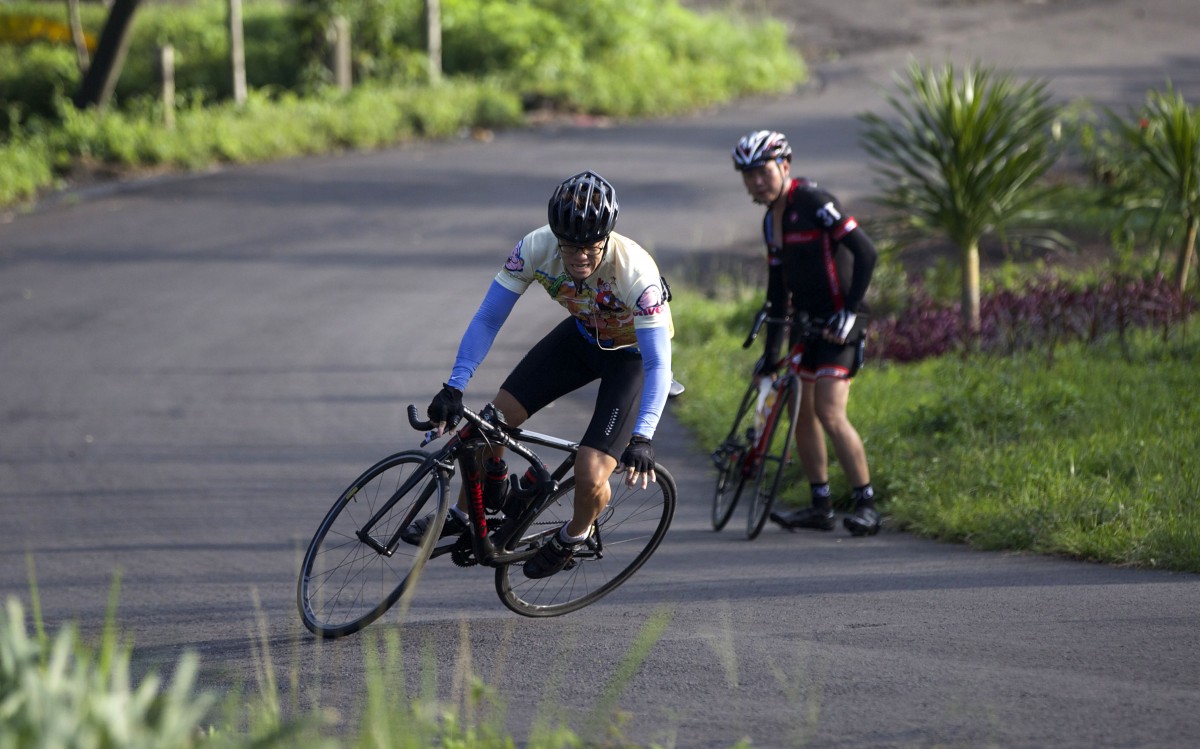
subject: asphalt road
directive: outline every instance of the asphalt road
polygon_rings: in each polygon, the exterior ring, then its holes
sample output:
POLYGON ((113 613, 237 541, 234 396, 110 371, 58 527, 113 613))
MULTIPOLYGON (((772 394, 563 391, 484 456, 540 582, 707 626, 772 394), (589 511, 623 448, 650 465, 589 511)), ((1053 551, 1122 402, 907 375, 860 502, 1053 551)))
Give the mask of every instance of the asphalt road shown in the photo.
MULTIPOLYGON (((295 574, 302 549, 329 504, 352 478, 382 455, 417 444, 402 415, 407 403, 426 403, 446 376, 458 339, 493 273, 518 237, 544 218, 544 201, 560 178, 594 167, 618 185, 622 230, 654 250, 669 277, 753 244, 758 216, 729 166, 727 151, 741 132, 762 125, 787 131, 797 147, 797 164, 853 206, 870 194, 870 176, 856 143, 855 113, 882 108, 881 92, 909 53, 931 59, 982 59, 1023 73, 1052 76, 1055 94, 1111 106, 1134 104, 1169 77, 1192 102, 1200 98, 1199 5, 1192 1, 892 3, 765 2, 798 18, 795 38, 819 58, 814 85, 786 98, 742 102, 693 117, 609 126, 566 124, 498 135, 489 143, 465 140, 83 189, 0 218, 0 590, 30 603, 30 561, 47 626, 75 620, 88 635, 99 631, 112 581, 121 581, 119 620, 136 645, 138 671, 168 670, 185 648, 201 653, 205 687, 253 686, 264 642, 284 693, 351 717, 363 702, 365 636, 324 643, 307 636, 294 611, 295 574)), ((682 747, 727 747, 746 736, 757 746, 1185 747, 1200 744, 1200 577, 965 549, 891 532, 866 540, 766 530, 756 542, 710 530, 707 446, 694 446, 668 413, 655 446, 680 483, 682 505, 664 545, 639 574, 608 598, 576 615, 545 621, 517 618, 496 601, 489 572, 433 565, 400 632, 408 682, 433 676, 448 700, 463 670, 503 686, 510 730, 523 737, 538 718, 562 718, 583 732, 594 705, 626 714, 628 739, 682 747), (671 615, 669 627, 611 706, 602 701, 639 629, 656 610, 671 615)), ((524 350, 562 314, 535 292, 521 301, 468 396, 485 400, 524 350)), ((586 394, 558 402, 529 426, 570 436, 586 404, 586 394)))

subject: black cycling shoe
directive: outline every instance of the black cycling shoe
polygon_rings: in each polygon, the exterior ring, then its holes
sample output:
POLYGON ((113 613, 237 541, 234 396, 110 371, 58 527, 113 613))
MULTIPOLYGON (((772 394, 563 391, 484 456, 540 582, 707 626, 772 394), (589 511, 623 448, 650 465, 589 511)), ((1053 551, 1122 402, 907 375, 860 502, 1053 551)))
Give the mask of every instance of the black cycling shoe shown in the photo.
POLYGON ((535 555, 524 563, 523 570, 525 576, 532 579, 538 579, 548 577, 572 566, 574 553, 585 545, 586 541, 575 544, 570 544, 562 541, 559 533, 555 533, 547 543, 543 544, 535 555))
MULTIPOLYGON (((401 539, 410 545, 419 545, 421 540, 434 517, 433 512, 414 521, 401 532, 401 539)), ((467 523, 460 518, 453 510, 447 512, 447 517, 438 540, 451 536, 459 536, 468 529, 467 523)))
POLYGON ((823 509, 810 506, 785 514, 772 511, 770 515, 770 519, 784 528, 790 530, 798 528, 811 529, 826 531, 832 531, 836 525, 835 512, 831 509, 823 509))
POLYGON ((853 536, 858 537, 876 535, 880 530, 882 523, 879 513, 872 506, 857 507, 853 513, 843 519, 843 525, 853 536))

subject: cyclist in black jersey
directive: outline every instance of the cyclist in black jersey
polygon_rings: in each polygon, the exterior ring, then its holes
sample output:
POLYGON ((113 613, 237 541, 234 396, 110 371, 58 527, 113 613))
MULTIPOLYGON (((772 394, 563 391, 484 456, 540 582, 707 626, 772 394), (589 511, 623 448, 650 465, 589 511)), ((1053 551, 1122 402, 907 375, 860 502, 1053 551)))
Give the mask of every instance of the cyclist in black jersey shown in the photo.
MULTIPOLYGON (((740 138, 731 155, 752 200, 767 207, 762 226, 769 260, 767 298, 773 309, 827 321, 819 337, 805 338, 801 327, 793 326, 790 355, 800 355, 801 396, 800 411, 795 420, 796 445, 812 492, 812 505, 786 514, 772 512, 771 519, 785 528, 834 529, 836 522, 828 480, 827 435, 850 483, 855 507, 842 523, 854 536, 874 535, 881 528, 863 442, 846 414, 851 381, 863 362, 865 337, 864 300, 877 257, 875 246, 853 217, 847 215, 834 197, 807 179, 791 177, 792 150, 784 134, 762 129, 740 138)), ((764 355, 756 366, 755 375, 765 375, 779 359, 784 326, 777 324, 769 326, 764 355)))
MULTIPOLYGON (((492 402, 513 427, 564 395, 599 379, 597 401, 574 467, 574 511, 572 519, 523 566, 526 576, 539 579, 560 572, 584 543, 611 496, 609 477, 619 465, 624 467, 626 484, 644 487, 655 480, 652 440, 671 387, 671 341, 673 330, 667 288, 651 255, 633 240, 614 231, 619 208, 615 188, 599 174, 588 170, 566 179, 553 191, 547 207, 548 223, 526 234, 515 246, 490 285, 462 340, 449 379, 426 410, 440 433, 461 418, 463 392, 520 296, 532 286, 541 286, 569 315, 534 346, 506 379, 492 402)), ((466 530, 466 496, 461 496, 443 526, 442 536, 457 535, 466 530)), ((413 523, 405 541, 418 543, 429 521, 425 517, 413 523)))

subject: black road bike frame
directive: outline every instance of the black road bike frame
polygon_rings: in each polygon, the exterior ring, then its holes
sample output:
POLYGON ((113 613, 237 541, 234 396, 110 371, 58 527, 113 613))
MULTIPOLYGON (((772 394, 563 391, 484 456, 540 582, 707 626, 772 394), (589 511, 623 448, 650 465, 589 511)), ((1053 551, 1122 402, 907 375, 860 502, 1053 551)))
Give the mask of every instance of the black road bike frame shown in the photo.
MULTIPOLYGON (((657 481, 646 489, 628 486, 618 477, 609 502, 593 523, 589 538, 576 550, 564 570, 548 578, 531 579, 523 576, 521 564, 536 553, 573 513, 574 469, 580 445, 576 442, 509 426, 491 404, 477 413, 464 408, 464 422, 437 451, 409 450, 386 457, 364 472, 335 502, 316 532, 302 561, 296 596, 303 621, 310 630, 325 637, 341 637, 363 629, 400 600, 405 610, 427 560, 449 553, 458 567, 484 566, 496 569, 496 591, 505 605, 516 613, 534 617, 557 616, 587 606, 614 590, 642 566, 663 540, 675 512, 677 487, 667 469, 656 464, 657 481), (526 474, 535 486, 513 486, 500 507, 485 505, 482 460, 489 450, 500 448, 530 466, 526 474), (466 493, 469 526, 465 532, 442 536, 454 478, 461 472, 460 490, 466 493), (551 470, 532 449, 542 446, 565 453, 565 457, 551 470), (433 513, 418 535, 412 532, 415 520, 433 513)), ((412 405, 407 412, 412 427, 428 431, 433 424, 419 420, 412 405)), ((442 435, 427 431, 422 448, 442 435)))

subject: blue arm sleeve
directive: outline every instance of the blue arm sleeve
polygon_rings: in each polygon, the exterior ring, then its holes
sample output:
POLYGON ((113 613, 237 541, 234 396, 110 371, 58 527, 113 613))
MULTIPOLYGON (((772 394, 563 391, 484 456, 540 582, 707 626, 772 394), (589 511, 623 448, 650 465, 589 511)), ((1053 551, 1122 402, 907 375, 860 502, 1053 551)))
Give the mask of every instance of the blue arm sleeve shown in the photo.
POLYGON ((448 384, 453 387, 465 392, 466 385, 486 356, 498 333, 520 297, 519 293, 509 290, 493 280, 486 294, 462 339, 448 384))
POLYGON ((669 329, 665 327, 654 328, 640 328, 636 330, 638 345, 643 359, 644 379, 639 415, 633 432, 652 439, 667 400, 672 376, 671 363, 672 351, 669 329))

